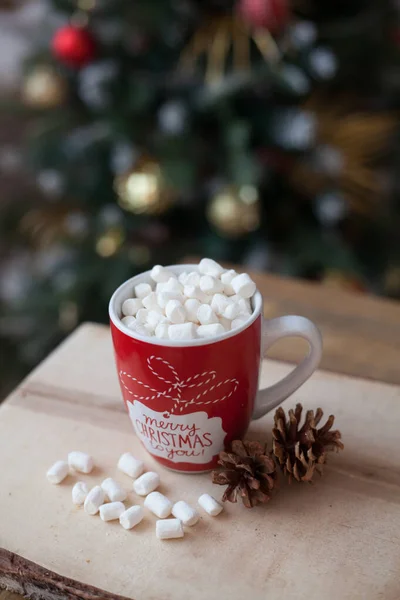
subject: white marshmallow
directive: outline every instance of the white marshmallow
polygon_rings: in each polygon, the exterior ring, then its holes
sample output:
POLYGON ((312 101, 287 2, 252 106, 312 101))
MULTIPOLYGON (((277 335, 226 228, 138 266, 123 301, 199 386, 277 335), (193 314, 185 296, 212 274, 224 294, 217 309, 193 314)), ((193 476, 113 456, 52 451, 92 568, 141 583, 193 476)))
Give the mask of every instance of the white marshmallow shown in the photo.
POLYGON ((224 286, 219 279, 217 279, 209 275, 205 275, 200 278, 200 282, 199 286, 201 290, 205 293, 209 295, 214 295, 214 294, 222 292, 224 288, 224 286))
POLYGON ((121 455, 119 459, 117 467, 121 471, 130 477, 135 479, 139 477, 143 473, 144 469, 144 465, 143 461, 135 458, 131 453, 128 452, 121 455))
POLYGON ((76 505, 80 506, 84 504, 86 498, 89 491, 88 485, 84 482, 83 481, 79 481, 73 486, 72 491, 72 502, 76 505))
POLYGON ((203 258, 199 264, 199 273, 206 275, 210 275, 214 277, 219 277, 224 271, 223 267, 213 260, 208 258, 203 258))
POLYGON ((143 326, 143 327, 146 332, 145 336, 154 336, 155 328, 155 326, 147 323, 146 322, 143 326))
POLYGON ((167 323, 168 319, 160 312, 155 310, 150 310, 147 316, 147 321, 145 322, 149 325, 153 326, 154 328, 160 323, 167 323))
POLYGON ((186 285, 199 287, 201 275, 198 271, 193 271, 189 273, 188 274, 186 280, 186 285))
POLYGON ((142 299, 143 306, 145 309, 152 310, 156 310, 161 311, 161 310, 158 304, 158 301, 156 292, 152 291, 152 292, 142 299))
POLYGON ((84 502, 84 509, 87 514, 92 515, 96 515, 101 505, 103 505, 105 499, 105 495, 103 489, 99 486, 94 486, 89 492, 84 502))
POLYGON ((163 287, 163 291, 173 292, 177 294, 182 294, 183 290, 183 287, 175 277, 170 277, 163 287))
POLYGON ((170 515, 172 510, 172 504, 168 498, 162 494, 156 491, 149 494, 146 498, 143 505, 147 508, 160 519, 164 519, 170 515))
POLYGON ((171 322, 173 324, 181 324, 185 322, 186 316, 186 312, 184 308, 181 303, 177 300, 170 300, 167 304, 165 308, 165 312, 167 317, 171 322))
POLYGON ((205 493, 198 498, 198 503, 209 515, 213 516, 217 516, 223 509, 222 505, 210 495, 205 493))
POLYGON ((67 462, 61 460, 54 463, 47 472, 46 476, 49 482, 53 484, 58 484, 62 482, 67 476, 69 472, 69 467, 67 462))
POLYGON ((218 293, 213 296, 211 302, 211 307, 217 315, 218 315, 222 316, 225 310, 230 303, 230 301, 225 295, 221 294, 218 293))
POLYGON ((242 297, 238 295, 233 295, 230 299, 232 302, 239 305, 240 311, 243 314, 247 314, 249 317, 252 313, 252 310, 251 303, 249 299, 242 298, 242 297))
POLYGON ((190 298, 185 301, 184 305, 186 312, 186 316, 187 320, 197 324, 198 323, 199 323, 197 315, 198 310, 200 306, 200 302, 196 299, 194 298, 190 298))
POLYGON ((184 533, 182 524, 179 519, 168 519, 166 520, 158 520, 156 523, 156 534, 157 538, 162 540, 167 539, 173 539, 180 538, 184 537, 184 533))
POLYGON ((199 519, 199 515, 195 509, 194 509, 188 504, 184 501, 178 501, 173 505, 172 512, 173 516, 178 519, 186 526, 192 526, 197 523, 198 519, 199 519))
POLYGON ((218 317, 213 310, 211 306, 205 304, 201 304, 197 312, 197 317, 201 325, 209 325, 215 323, 219 323, 218 317))
POLYGON ((122 318, 121 321, 125 326, 129 328, 133 328, 135 326, 136 322, 136 318, 132 316, 126 316, 122 318))
POLYGON ((142 283, 135 286, 135 292, 136 298, 142 299, 151 293, 152 289, 149 283, 142 283))
POLYGON ((253 296, 256 290, 256 285, 247 273, 243 273, 238 275, 232 279, 231 283, 232 287, 236 294, 237 294, 243 298, 249 298, 253 296))
POLYGON ((214 324, 204 325, 200 325, 197 329, 197 336, 201 338, 217 336, 222 334, 226 332, 223 326, 219 323, 212 323, 214 324))
POLYGON ((122 314, 125 316, 135 316, 137 312, 141 307, 142 309, 142 300, 138 298, 130 298, 126 300, 125 300, 122 305, 122 314))
POLYGON ((167 303, 171 300, 176 300, 183 304, 183 303, 185 299, 183 295, 182 294, 171 291, 160 291, 162 292, 157 292, 157 301, 159 306, 161 310, 165 310, 167 303))
POLYGON ((221 274, 221 275, 220 279, 224 286, 224 292, 227 296, 231 296, 235 294, 234 290, 231 285, 232 279, 237 276, 237 274, 235 270, 231 269, 221 274))
POLYGON ((113 520, 119 519, 121 515, 125 512, 125 508, 124 504, 120 501, 110 502, 111 503, 104 504, 99 507, 100 518, 105 522, 113 520))
POLYGON ((220 316, 219 319, 220 324, 223 326, 225 331, 230 331, 231 329, 231 321, 222 316, 220 316))
POLYGON ((245 325, 248 320, 248 317, 239 315, 239 317, 233 320, 231 324, 231 330, 242 327, 244 325, 245 325))
POLYGON ((144 514, 143 507, 136 505, 129 508, 122 513, 119 518, 120 523, 123 528, 127 530, 130 530, 142 521, 144 514))
POLYGON ((156 327, 154 333, 155 337, 159 339, 169 339, 169 322, 165 322, 167 323, 159 323, 156 327))
POLYGON ((149 310, 145 308, 141 308, 137 313, 136 318, 137 323, 144 325, 147 321, 149 312, 149 310))
POLYGON ((186 296, 186 298, 196 299, 200 302, 204 304, 209 304, 211 300, 211 297, 204 293, 199 287, 192 285, 185 285, 184 290, 184 296, 186 296))
POLYGON ((235 303, 231 302, 226 308, 223 313, 223 315, 226 319, 231 320, 237 318, 241 311, 239 304, 240 303, 235 303))
POLYGON ((141 496, 147 495, 155 490, 160 484, 160 478, 158 474, 150 471, 145 473, 133 482, 133 488, 136 493, 141 496))
POLYGON ((138 334, 143 336, 147 336, 152 333, 151 328, 150 329, 146 327, 146 324, 143 325, 143 324, 136 321, 130 328, 132 331, 138 334))
POLYGON ((154 282, 159 283, 167 282, 169 279, 174 277, 174 275, 171 271, 164 267, 160 265, 155 265, 152 269, 150 275, 154 282))
POLYGON ((127 497, 127 491, 117 482, 111 478, 107 478, 102 482, 101 486, 106 495, 110 502, 120 502, 124 501, 127 497))
POLYGON ((196 328, 194 324, 190 322, 186 322, 188 323, 176 324, 170 325, 168 331, 169 339, 177 341, 191 340, 196 338, 196 328))
POLYGON ((68 463, 70 467, 76 471, 83 472, 81 473, 89 474, 92 470, 94 466, 94 462, 92 457, 88 454, 84 452, 78 451, 73 451, 68 454, 68 463))
POLYGON ((179 274, 178 278, 179 284, 180 282, 183 287, 187 282, 188 272, 183 272, 179 274))

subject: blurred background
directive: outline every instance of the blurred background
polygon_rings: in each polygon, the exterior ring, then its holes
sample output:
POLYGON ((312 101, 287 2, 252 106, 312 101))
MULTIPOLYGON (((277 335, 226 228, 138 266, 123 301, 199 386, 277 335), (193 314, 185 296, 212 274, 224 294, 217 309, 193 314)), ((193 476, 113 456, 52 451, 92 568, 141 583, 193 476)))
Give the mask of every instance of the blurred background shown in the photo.
POLYGON ((37 0, 0 0, 0 183, 0 398, 83 320, 106 322, 108 298, 121 281, 158 263, 170 264, 193 254, 241 264, 247 268, 319 281, 323 285, 400 298, 400 151, 399 128, 400 90, 400 0, 37 0))

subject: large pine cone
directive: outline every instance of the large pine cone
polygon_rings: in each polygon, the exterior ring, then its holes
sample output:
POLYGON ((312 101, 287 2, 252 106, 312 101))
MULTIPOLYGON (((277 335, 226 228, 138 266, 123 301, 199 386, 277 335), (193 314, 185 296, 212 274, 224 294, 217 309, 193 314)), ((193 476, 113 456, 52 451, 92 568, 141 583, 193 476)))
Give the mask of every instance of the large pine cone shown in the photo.
POLYGON ((323 415, 322 409, 318 408, 315 413, 311 410, 307 411, 304 424, 300 429, 300 422, 303 409, 302 404, 296 404, 296 410, 290 409, 288 421, 284 411, 281 407, 277 409, 274 417, 273 440, 273 452, 283 472, 288 476, 289 482, 294 478, 300 482, 305 481, 310 483, 316 470, 321 474, 322 466, 326 461, 326 452, 331 451, 338 451, 344 448, 341 438, 341 434, 338 430, 330 431, 334 421, 334 416, 330 415, 325 425, 317 430, 317 426, 323 415))
POLYGON ((240 496, 245 506, 249 509, 258 504, 266 502, 270 499, 272 491, 278 485, 276 466, 271 454, 267 452, 267 446, 256 442, 235 440, 231 444, 230 451, 220 453, 218 462, 222 468, 212 472, 212 479, 214 483, 228 486, 223 496, 223 501, 237 502, 237 497, 240 496))

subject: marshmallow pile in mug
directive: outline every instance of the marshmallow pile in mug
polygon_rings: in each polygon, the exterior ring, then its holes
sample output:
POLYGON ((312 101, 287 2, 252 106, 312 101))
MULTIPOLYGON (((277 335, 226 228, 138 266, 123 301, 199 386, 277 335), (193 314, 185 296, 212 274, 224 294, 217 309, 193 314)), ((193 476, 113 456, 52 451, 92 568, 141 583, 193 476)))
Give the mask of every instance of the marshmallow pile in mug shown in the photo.
POLYGON ((168 269, 159 265, 154 266, 151 272, 151 278, 155 284, 154 290, 149 283, 142 283, 135 286, 135 297, 125 300, 122 305, 122 324, 140 335, 155 337, 159 339, 186 340, 213 337, 242 326, 252 314, 251 299, 256 290, 256 285, 247 273, 238 274, 233 270, 226 270, 212 259, 205 258, 200 261, 197 271, 182 272, 178 277, 168 269))

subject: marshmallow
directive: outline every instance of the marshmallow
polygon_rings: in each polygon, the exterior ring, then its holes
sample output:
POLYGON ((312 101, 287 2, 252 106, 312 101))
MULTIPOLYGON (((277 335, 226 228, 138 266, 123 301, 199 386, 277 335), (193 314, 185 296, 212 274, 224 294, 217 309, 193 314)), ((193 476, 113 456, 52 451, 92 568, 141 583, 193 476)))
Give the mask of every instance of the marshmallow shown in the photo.
POLYGON ((155 328, 160 323, 167 323, 168 319, 160 312, 155 310, 150 310, 147 316, 147 319, 146 324, 153 326, 155 328))
POLYGON ((49 482, 53 484, 58 484, 62 482, 67 476, 69 472, 69 467, 67 462, 61 460, 54 463, 47 472, 46 476, 49 482))
POLYGON ((223 267, 213 260, 208 258, 203 258, 199 264, 199 273, 206 275, 210 275, 214 277, 219 277, 224 271, 223 267))
POLYGON ((133 482, 133 488, 136 493, 141 496, 147 495, 155 490, 159 486, 160 482, 160 478, 158 474, 154 472, 146 472, 133 482))
POLYGON ((126 300, 125 300, 122 305, 122 314, 125 316, 135 316, 137 312, 141 307, 142 309, 142 300, 138 298, 130 298, 126 300))
POLYGON ((130 530, 142 521, 144 514, 143 507, 136 505, 129 508, 122 513, 119 518, 119 521, 122 527, 127 530, 130 530))
POLYGON ((244 325, 245 325, 249 318, 243 315, 239 315, 239 317, 233 320, 231 324, 231 330, 242 327, 244 325))
POLYGON ((237 276, 237 275, 236 271, 232 269, 232 270, 225 271, 225 272, 221 274, 220 280, 224 286, 224 292, 227 296, 231 296, 235 294, 235 292, 231 285, 231 282, 233 278, 237 276))
POLYGON ((213 295, 211 302, 211 307, 217 315, 218 315, 222 316, 227 307, 230 303, 230 301, 227 297, 222 294, 218 294, 213 295))
POLYGON ((136 321, 135 317, 131 316, 126 316, 122 318, 121 321, 125 326, 129 328, 133 328, 135 326, 136 322, 136 321))
POLYGON ((169 279, 174 277, 174 274, 166 268, 160 265, 155 265, 152 269, 150 275, 154 282, 159 283, 167 282, 169 279))
POLYGON ((163 519, 167 517, 171 514, 172 508, 172 504, 168 498, 162 494, 158 492, 154 491, 147 496, 144 502, 144 506, 156 515, 158 518, 163 519))
POLYGON ((167 317, 171 322, 173 324, 181 324, 185 322, 186 312, 184 308, 181 303, 177 300, 170 300, 167 304, 165 308, 165 312, 167 317))
POLYGON ((215 323, 211 324, 205 325, 200 325, 197 329, 197 336, 201 338, 217 336, 222 334, 226 332, 225 331, 224 326, 219 323, 215 323))
POLYGON ((98 512, 101 505, 103 505, 105 499, 105 495, 103 490, 100 486, 96 486, 90 490, 84 502, 84 509, 86 513, 90 515, 94 515, 98 512))
POLYGON ((231 321, 222 316, 220 316, 219 319, 220 324, 223 326, 225 331, 230 331, 231 329, 231 321))
POLYGON ((217 516, 223 509, 222 505, 210 495, 205 493, 198 498, 198 503, 209 515, 213 516, 217 516))
POLYGON ((150 310, 157 310, 161 312, 161 310, 158 304, 157 293, 153 291, 141 300, 144 308, 150 310))
POLYGON ((194 324, 190 322, 186 322, 188 323, 176 324, 170 325, 168 329, 168 335, 171 340, 180 341, 195 339, 196 337, 196 328, 194 324))
POLYGON ((149 312, 149 310, 145 308, 141 308, 137 313, 136 318, 137 323, 144 325, 147 321, 149 312))
POLYGON ((223 313, 223 317, 224 317, 229 320, 232 320, 236 318, 240 314, 241 310, 239 304, 240 303, 235 303, 231 302, 226 308, 223 313))
POLYGON ((178 501, 173 505, 172 512, 173 516, 178 519, 186 526, 192 526, 197 523, 198 519, 199 519, 199 515, 195 509, 194 509, 188 504, 184 501, 178 501))
POLYGON ((166 520, 158 520, 156 523, 156 535, 158 539, 171 539, 180 538, 184 537, 184 533, 181 521, 178 519, 168 519, 166 520))
POLYGON ((176 300, 183 304, 184 300, 185 300, 184 296, 180 293, 178 293, 171 291, 160 291, 162 292, 157 292, 157 301, 159 306, 161 310, 165 310, 167 303, 171 300, 176 300))
POLYGON ((83 472, 81 473, 89 474, 92 470, 94 466, 94 462, 92 457, 88 454, 84 452, 77 451, 73 451, 68 454, 68 463, 70 467, 76 471, 83 472))
POLYGON ((243 273, 238 275, 231 280, 231 285, 236 294, 237 294, 243 298, 249 298, 253 296, 256 290, 256 285, 247 273, 243 273))
POLYGON ((120 502, 124 501, 127 497, 127 493, 125 489, 117 482, 111 478, 107 478, 102 482, 101 487, 110 501, 111 502, 120 502))
POLYGON ((208 325, 218 323, 218 318, 211 306, 205 304, 201 304, 199 308, 197 313, 197 317, 201 325, 208 325))
POLYGON ((186 285, 187 281, 188 273, 186 272, 182 272, 178 277, 179 284, 180 282, 182 286, 186 285))
POLYGON ((252 310, 251 303, 249 299, 242 298, 242 297, 238 295, 233 295, 230 299, 232 302, 239 305, 240 311, 243 314, 247 314, 249 317, 252 313, 252 310))
POLYGON ((169 339, 169 324, 168 322, 166 323, 159 323, 155 328, 154 334, 156 338, 161 339, 169 339))
POLYGON ((152 332, 151 328, 146 327, 146 324, 143 325, 143 324, 136 321, 136 323, 132 324, 130 327, 131 330, 136 333, 140 335, 145 336, 152 335, 152 332))
POLYGON ((205 293, 209 295, 213 295, 217 293, 223 292, 224 286, 219 279, 217 279, 209 275, 205 275, 201 277, 199 286, 201 290, 205 293))
POLYGON ((200 302, 196 299, 194 298, 190 298, 185 301, 184 305, 186 312, 186 316, 187 320, 197 324, 199 322, 198 320, 197 313, 200 306, 200 302))
POLYGON ((110 503, 104 504, 99 507, 100 518, 105 522, 113 520, 120 519, 120 517, 125 511, 125 507, 123 503, 119 501, 111 502, 110 503))
POLYGON ((164 285, 162 289, 162 291, 173 292, 177 294, 182 294, 183 290, 183 287, 175 277, 171 277, 164 285))
POLYGON ((195 271, 191 271, 193 272, 188 273, 186 280, 186 285, 192 286, 199 287, 200 281, 201 276, 199 272, 195 271))
POLYGON ((121 455, 119 459, 117 467, 121 471, 127 475, 135 479, 139 477, 143 473, 144 469, 144 465, 143 461, 135 458, 131 453, 128 452, 121 455))
POLYGON ((211 300, 210 296, 209 296, 202 291, 199 287, 192 285, 186 285, 185 284, 183 293, 186 298, 196 299, 200 302, 204 304, 208 304, 211 300))
POLYGON ((135 292, 136 298, 138 298, 142 299, 150 294, 152 291, 150 284, 146 283, 142 283, 135 286, 135 292))
POLYGON ((80 481, 73 486, 72 491, 72 502, 76 505, 80 506, 83 505, 88 494, 89 490, 88 486, 87 486, 86 482, 80 481))

